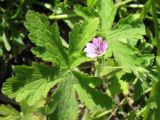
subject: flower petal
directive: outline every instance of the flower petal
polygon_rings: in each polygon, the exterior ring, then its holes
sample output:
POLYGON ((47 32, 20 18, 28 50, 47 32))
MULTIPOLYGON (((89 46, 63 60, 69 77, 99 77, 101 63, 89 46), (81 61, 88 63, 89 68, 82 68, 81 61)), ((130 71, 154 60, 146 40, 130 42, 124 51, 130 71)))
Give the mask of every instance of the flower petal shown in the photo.
POLYGON ((95 52, 95 46, 91 43, 87 43, 86 48, 85 47, 84 52, 95 52))
POLYGON ((95 45, 91 43, 87 43, 86 47, 89 48, 97 49, 96 48, 96 46, 95 45))
POLYGON ((102 37, 98 37, 96 38, 100 41, 102 41, 102 37))
POLYGON ((96 58, 98 55, 94 53, 87 53, 86 56, 92 58, 96 58))
POLYGON ((84 49, 84 52, 88 52, 87 53, 91 52, 95 52, 95 49, 89 48, 88 47, 84 49))
POLYGON ((100 50, 103 52, 105 52, 108 46, 107 42, 106 41, 102 41, 102 43, 100 47, 100 50))
POLYGON ((101 44, 102 40, 102 38, 100 37, 96 38, 95 37, 92 41, 92 43, 97 47, 95 48, 99 48, 101 44))
POLYGON ((102 40, 102 38, 100 37, 96 37, 98 38, 93 38, 92 43, 87 43, 86 45, 86 49, 85 47, 84 52, 86 52, 86 56, 92 58, 93 58, 104 55, 108 46, 107 42, 102 40))

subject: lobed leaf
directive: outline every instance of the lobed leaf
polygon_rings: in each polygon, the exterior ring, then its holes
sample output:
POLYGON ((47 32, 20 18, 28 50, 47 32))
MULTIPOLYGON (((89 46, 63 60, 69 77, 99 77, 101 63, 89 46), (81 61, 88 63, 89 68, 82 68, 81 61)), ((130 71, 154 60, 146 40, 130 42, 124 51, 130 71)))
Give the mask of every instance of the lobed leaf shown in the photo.
POLYGON ((138 50, 133 48, 132 46, 133 46, 137 43, 132 40, 134 40, 138 41, 138 39, 142 39, 145 34, 145 29, 144 25, 141 20, 137 18, 137 15, 134 16, 129 16, 121 20, 113 29, 113 30, 107 33, 106 36, 109 46, 115 58, 115 59, 123 69, 127 71, 129 70, 133 71, 138 78, 142 79, 146 77, 146 75, 148 72, 143 64, 144 62, 145 64, 145 60, 142 56, 141 58, 138 50), (126 56, 128 57, 125 57, 126 56))
POLYGON ((133 15, 131 15, 119 21, 119 22, 111 31, 106 34, 106 38, 109 40, 119 40, 126 43, 127 42, 128 42, 135 45, 138 39, 142 39, 144 37, 142 36, 146 34, 145 29, 145 27, 142 21, 139 19, 137 14, 133 15))
POLYGON ((114 5, 114 4, 113 0, 101 0, 99 1, 98 2, 98 9, 99 13, 100 25, 100 30, 102 34, 103 35, 104 35, 110 31, 112 27, 113 23, 116 13, 117 9, 114 5))
POLYGON ((33 53, 44 60, 52 62, 58 64, 62 66, 67 66, 68 64, 68 58, 65 50, 62 45, 61 38, 60 40, 60 35, 57 24, 50 25, 50 24, 46 16, 32 11, 28 11, 26 17, 25 26, 29 31, 30 32, 29 35, 30 40, 38 46, 34 49, 33 48, 33 53))
POLYGON ((149 72, 145 67, 145 60, 142 56, 142 58, 138 55, 138 51, 128 44, 126 43, 124 43, 120 41, 113 40, 112 42, 110 41, 108 41, 108 42, 115 58, 115 59, 124 71, 128 72, 132 71, 139 79, 143 80, 148 76, 146 75, 150 73, 149 72), (128 57, 125 57, 126 56, 128 57))
POLYGON ((34 64, 32 67, 24 66, 16 66, 15 69, 16 76, 14 77, 9 78, 3 85, 2 92, 6 95, 11 98, 16 98, 16 101, 19 102, 23 101, 23 100, 27 99, 27 104, 31 106, 35 104, 40 100, 45 99, 49 91, 53 86, 57 84, 60 79, 56 78, 56 76, 59 70, 58 69, 60 68, 55 67, 51 67, 43 65, 34 64))

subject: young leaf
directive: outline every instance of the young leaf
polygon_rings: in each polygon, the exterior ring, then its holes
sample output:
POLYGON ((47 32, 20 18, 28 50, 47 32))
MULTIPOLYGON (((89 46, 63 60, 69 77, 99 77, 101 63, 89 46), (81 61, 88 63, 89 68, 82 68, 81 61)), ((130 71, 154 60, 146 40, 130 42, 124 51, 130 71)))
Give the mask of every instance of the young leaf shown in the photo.
POLYGON ((30 32, 29 36, 30 40, 36 44, 37 46, 34 50, 33 48, 33 53, 40 57, 44 60, 56 63, 57 64, 64 66, 67 66, 68 64, 68 58, 64 48, 63 49, 62 43, 60 37, 60 35, 57 24, 50 25, 48 20, 46 16, 44 15, 42 15, 32 11, 28 11, 27 15, 26 16, 25 26, 29 31, 30 32))
POLYGON ((85 61, 89 60, 91 59, 85 58, 84 58, 80 60, 76 59, 79 58, 84 57, 82 50, 85 47, 86 43, 87 43, 92 40, 92 39, 97 33, 96 31, 98 27, 99 22, 98 18, 94 18, 84 22, 82 25, 77 23, 74 27, 71 33, 70 34, 69 39, 70 37, 69 46, 69 50, 70 62, 70 66, 74 67, 73 68, 77 66, 85 61))
POLYGON ((115 6, 114 8, 114 4, 113 0, 102 0, 98 1, 98 8, 99 14, 100 24, 100 28, 102 35, 104 35, 111 30, 113 23, 116 13, 117 10, 115 6))
POLYGON ((56 67, 52 67, 41 65, 36 64, 31 67, 25 66, 16 66, 15 69, 16 76, 14 77, 9 78, 3 85, 2 92, 6 95, 11 98, 16 98, 16 101, 19 102, 24 100, 27 99, 27 104, 31 106, 35 104, 40 100, 45 99, 49 91, 60 79, 56 78, 56 76, 58 72, 58 68, 56 67))

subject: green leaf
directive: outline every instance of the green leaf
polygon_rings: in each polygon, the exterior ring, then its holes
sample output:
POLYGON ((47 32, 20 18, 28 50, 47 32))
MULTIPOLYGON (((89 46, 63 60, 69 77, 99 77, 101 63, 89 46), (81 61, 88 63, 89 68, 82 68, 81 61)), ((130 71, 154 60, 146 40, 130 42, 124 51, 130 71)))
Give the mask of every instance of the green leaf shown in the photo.
POLYGON ((73 72, 78 81, 75 85, 75 89, 76 89, 78 95, 79 95, 81 102, 82 102, 91 110, 102 109, 106 108, 104 109, 110 109, 112 108, 114 104, 111 98, 105 94, 104 94, 97 90, 93 87, 92 87, 85 83, 92 81, 90 80, 94 81, 94 79, 92 78, 87 78, 87 76, 82 76, 84 75, 77 73, 79 72, 73 72))
POLYGON ((144 61, 145 59, 144 65, 147 67, 153 65, 154 60, 155 56, 152 54, 142 54, 141 57, 144 61))
POLYGON ((152 90, 149 98, 147 102, 146 108, 144 112, 144 116, 143 120, 154 120, 158 119, 157 120, 159 119, 160 107, 160 94, 159 90, 160 92, 160 88, 159 85, 160 87, 160 82, 157 82, 153 81, 152 86, 152 90))
POLYGON ((86 85, 88 85, 92 87, 95 87, 101 84, 102 84, 103 81, 101 81, 103 80, 98 77, 90 76, 88 74, 78 71, 73 71, 73 74, 80 79, 86 80, 85 81, 86 85))
POLYGON ((96 4, 97 0, 87 0, 87 5, 88 7, 92 7, 96 4))
POLYGON ((142 96, 143 95, 145 94, 145 90, 149 87, 145 81, 143 81, 137 80, 134 86, 134 97, 133 95, 134 101, 135 101, 139 100, 142 96))
POLYGON ((49 116, 49 120, 54 120, 52 119, 59 120, 77 120, 78 118, 78 108, 75 96, 75 91, 73 87, 74 81, 73 77, 71 74, 66 80, 62 81, 56 91, 56 92, 53 97, 50 104, 48 106, 46 110, 49 113, 53 113, 49 116))
POLYGON ((129 92, 129 85, 126 81, 120 80, 119 79, 120 86, 121 84, 121 89, 123 93, 123 94, 127 95, 129 92))
MULTIPOLYGON (((77 110, 78 110, 77 105, 75 91, 75 83, 78 82, 72 74, 69 74, 68 78, 60 83, 57 89, 52 98, 50 103, 48 104, 46 108, 46 113, 48 114, 52 114, 48 117, 52 120, 52 119, 61 120, 76 120, 78 115, 77 110)), ((98 85, 102 83, 102 82, 99 78, 88 76, 87 74, 83 74, 79 72, 76 74, 76 72, 74 72, 74 74, 79 75, 81 76, 81 79, 86 78, 86 83, 84 83, 93 87, 98 85)), ((104 97, 103 95, 100 97, 104 97)))
POLYGON ((100 28, 102 35, 104 35, 110 31, 112 27, 113 23, 116 13, 117 10, 115 6, 114 8, 114 4, 113 0, 101 0, 99 1, 98 2, 98 8, 99 14, 100 24, 100 28))
POLYGON ((137 55, 136 57, 137 51, 135 50, 130 46, 126 43, 124 43, 120 41, 112 40, 114 41, 109 41, 109 47, 112 49, 113 53, 114 56, 116 60, 120 65, 121 66, 125 67, 123 68, 125 69, 129 69, 127 68, 134 69, 138 66, 140 66, 140 64, 138 60, 138 59, 137 55), (126 57, 123 56, 128 56, 126 57))
POLYGON ((56 63, 57 64, 64 66, 67 66, 68 64, 68 58, 64 48, 63 49, 62 43, 60 37, 60 35, 57 24, 50 25, 48 20, 46 16, 32 11, 28 11, 26 17, 25 26, 29 31, 30 32, 29 36, 30 40, 36 44, 37 46, 34 50, 33 48, 33 53, 44 60, 56 63))
POLYGON ((92 110, 98 108, 102 108, 111 109, 109 108, 113 107, 113 103, 110 97, 96 90, 94 87, 98 85, 103 82, 98 78, 89 76, 86 74, 85 74, 78 72, 73 71, 74 76, 70 75, 69 75, 67 79, 61 82, 53 96, 51 100, 51 101, 46 108, 46 113, 49 114, 50 114, 49 117, 50 119, 63 120, 76 120, 78 115, 77 110, 78 110, 76 101, 75 96, 75 89, 80 98, 83 103, 84 102, 87 107, 92 110), (76 80, 75 78, 76 76, 76 80))
POLYGON ((97 17, 98 16, 97 13, 94 8, 83 7, 80 5, 75 5, 74 8, 74 12, 78 15, 84 18, 85 20, 97 17))
POLYGON ((150 71, 149 78, 156 81, 159 81, 160 75, 158 71, 158 68, 155 68, 155 65, 152 70, 151 68, 150 71))
POLYGON ((126 43, 124 43, 120 41, 112 40, 113 41, 108 41, 109 46, 113 53, 113 55, 115 58, 115 59, 119 64, 121 68, 127 72, 133 71, 132 72, 140 79, 144 79, 148 76, 147 75, 149 72, 145 67, 143 63, 145 62, 145 59, 142 58, 138 55, 139 51, 133 48, 133 47, 126 43), (123 56, 128 56, 126 57, 123 56))
POLYGON ((112 77, 109 82, 109 83, 108 87, 107 92, 110 96, 115 97, 115 95, 118 95, 122 92, 120 83, 119 82, 117 77, 112 77))
POLYGON ((135 15, 131 15, 119 21, 119 23, 109 32, 108 32, 106 36, 107 40, 114 40, 112 39, 122 41, 126 43, 128 41, 130 43, 135 45, 138 40, 138 39, 142 39, 144 37, 142 36, 146 34, 145 29, 145 27, 142 21, 138 18, 137 19, 138 15, 136 13, 135 15))
POLYGON ((14 77, 9 78, 3 85, 2 92, 6 95, 11 98, 16 98, 16 101, 19 102, 23 101, 23 100, 27 99, 27 104, 31 106, 35 104, 40 100, 44 100, 46 97, 49 91, 60 79, 56 78, 56 76, 59 70, 57 67, 47 66, 35 64, 31 67, 25 66, 16 66, 15 69, 16 76, 14 77))
POLYGON ((11 49, 11 47, 6 35, 4 31, 3 33, 2 37, 3 35, 2 39, 4 43, 4 45, 7 51, 10 51, 11 49))
POLYGON ((20 112, 16 110, 16 109, 9 105, 0 105, 0 119, 3 120, 45 120, 46 118, 45 116, 40 113, 37 109, 35 110, 34 108, 28 107, 29 108, 24 111, 23 110, 20 112))
POLYGON ((70 41, 69 42, 69 50, 70 62, 70 66, 74 68, 75 67, 84 62, 87 61, 92 60, 86 57, 83 56, 85 56, 83 51, 81 50, 85 47, 86 43, 87 43, 92 40, 92 39, 97 33, 96 31, 98 27, 99 22, 98 18, 94 18, 84 22, 83 24, 78 24, 80 23, 75 24, 75 25, 72 31, 69 36, 70 41), (81 58, 82 57, 84 58, 81 58), (79 60, 80 59, 82 60, 79 60))
POLYGON ((16 109, 9 105, 5 106, 6 105, 0 105, 0 118, 3 120, 12 120, 10 119, 18 120, 19 118, 19 113, 16 109))
MULTIPOLYGON (((121 67, 117 65, 117 62, 116 64, 113 58, 107 58, 103 63, 102 65, 98 65, 100 66, 96 69, 99 69, 98 72, 101 78, 102 77, 110 77, 114 76, 117 72, 121 71, 122 68, 121 67)), ((108 50, 107 51, 108 53, 108 50)))
POLYGON ((112 77, 110 80, 108 87, 107 93, 108 92, 113 98, 115 95, 119 95, 121 92, 126 95, 129 93, 129 86, 127 82, 117 78, 118 77, 112 77))
POLYGON ((152 1, 153 0, 147 0, 147 1, 144 6, 142 10, 141 14, 140 18, 141 16, 141 19, 145 19, 145 18, 147 14, 150 10, 152 3, 151 5, 152 1))
POLYGON ((107 33, 106 36, 108 43, 108 45, 113 53, 115 59, 124 70, 128 71, 132 70, 131 71, 135 73, 135 75, 141 79, 147 78, 146 77, 146 75, 148 72, 145 68, 144 64, 145 60, 139 53, 141 53, 136 49, 131 46, 134 46, 138 40, 138 39, 142 39, 145 34, 145 29, 144 25, 140 19, 139 20, 138 15, 131 15, 121 20, 113 29, 113 30, 107 33), (128 57, 123 57, 126 56, 128 57))
MULTIPOLYGON (((3 55, 3 50, 0 48, 0 56, 2 56, 3 55)), ((1 47, 1 46, 0 46, 1 47)))

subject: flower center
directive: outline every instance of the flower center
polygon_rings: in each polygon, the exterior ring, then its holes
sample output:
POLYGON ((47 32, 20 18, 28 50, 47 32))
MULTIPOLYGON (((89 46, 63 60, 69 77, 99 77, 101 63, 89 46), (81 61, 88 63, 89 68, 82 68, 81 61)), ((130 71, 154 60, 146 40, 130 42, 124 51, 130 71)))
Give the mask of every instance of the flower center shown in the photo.
POLYGON ((98 46, 98 48, 96 48, 96 52, 97 51, 99 55, 103 52, 101 50, 98 46))

